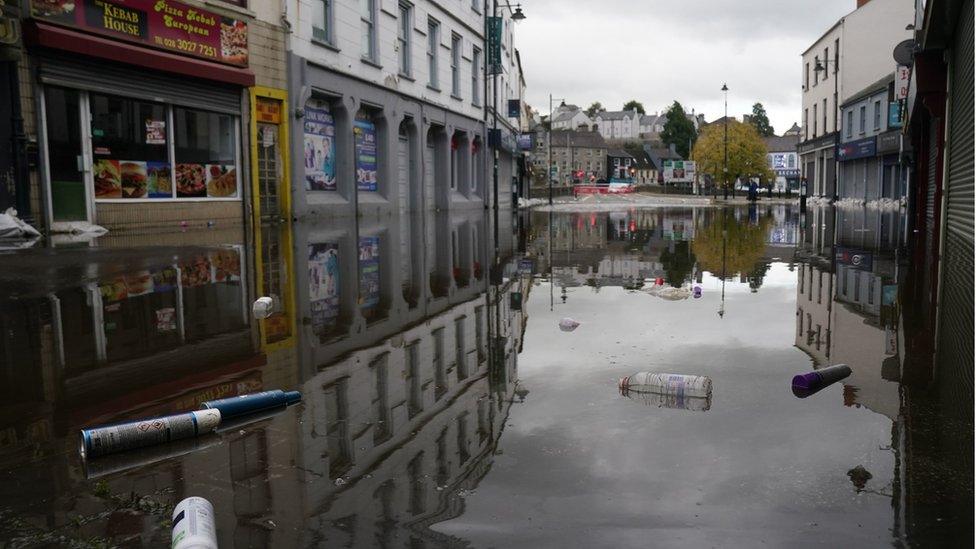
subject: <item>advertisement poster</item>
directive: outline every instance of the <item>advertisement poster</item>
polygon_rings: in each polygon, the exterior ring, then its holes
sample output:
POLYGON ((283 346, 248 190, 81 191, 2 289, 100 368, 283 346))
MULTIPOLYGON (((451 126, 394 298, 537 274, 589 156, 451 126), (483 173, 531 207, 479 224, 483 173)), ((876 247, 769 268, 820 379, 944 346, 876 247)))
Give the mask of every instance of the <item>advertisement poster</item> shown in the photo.
POLYGON ((336 324, 339 313, 339 270, 338 243, 317 243, 308 245, 308 263, 310 304, 312 324, 316 333, 325 332, 336 324))
POLYGON ((146 168, 148 192, 149 198, 173 198, 173 189, 171 169, 169 162, 146 162, 146 168))
POLYGON ((164 308, 155 310, 156 322, 156 332, 168 332, 175 331, 177 327, 176 320, 176 313, 175 308, 171 307, 164 308))
POLYGON ((354 124, 355 159, 357 190, 362 191, 377 191, 377 148, 375 124, 369 120, 357 119, 354 124))
POLYGON ((359 277, 360 287, 359 304, 362 310, 366 310, 374 308, 379 304, 380 294, 379 249, 379 237, 360 237, 359 242, 359 277))
POLYGON ((237 196, 237 174, 235 165, 208 164, 205 167, 207 196, 224 198, 237 196))
POLYGON ((177 288, 177 272, 175 268, 171 267, 167 267, 153 273, 153 286, 154 292, 159 293, 172 291, 177 288))
POLYGON ((248 30, 245 22, 223 17, 215 13, 173 0, 31 0, 31 15, 36 18, 82 31, 231 65, 248 66, 248 30))
POLYGON ((151 145, 162 145, 166 144, 166 139, 165 120, 159 120, 147 119, 145 123, 146 127, 146 144, 151 145))
POLYGON ((681 161, 665 160, 663 163, 663 180, 668 183, 673 183, 682 182, 689 183, 695 180, 695 170, 696 166, 694 161, 681 161))
POLYGON ((209 258, 214 270, 213 278, 215 282, 233 282, 240 281, 241 277, 240 254, 235 250, 229 249, 219 251, 211 252, 209 258))
POLYGON ((335 158, 336 154, 335 137, 335 123, 328 104, 324 101, 312 99, 307 102, 304 111, 304 145, 305 189, 312 191, 337 191, 335 172, 335 158))
POLYGON ((121 178, 121 196, 124 198, 146 198, 148 194, 147 178, 147 166, 146 162, 124 160, 119 162, 121 178))

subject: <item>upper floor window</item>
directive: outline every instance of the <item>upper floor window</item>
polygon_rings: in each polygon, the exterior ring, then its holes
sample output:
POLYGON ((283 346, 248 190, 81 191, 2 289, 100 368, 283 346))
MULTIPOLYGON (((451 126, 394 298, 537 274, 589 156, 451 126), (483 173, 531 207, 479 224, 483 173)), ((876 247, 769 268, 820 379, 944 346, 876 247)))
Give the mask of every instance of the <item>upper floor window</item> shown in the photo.
POLYGON ((331 44, 334 42, 333 31, 333 0, 315 0, 310 4, 311 8, 310 18, 312 22, 312 29, 313 39, 325 42, 331 44))
POLYGON ((481 50, 476 47, 473 47, 472 58, 472 103, 477 106, 480 106, 480 86, 481 64, 481 50))
POLYGON ((848 138, 852 136, 853 128, 853 111, 847 111, 846 115, 845 134, 848 138))
POLYGON ((439 22, 433 19, 428 19, 428 43, 427 47, 428 69, 429 76, 428 85, 433 88, 439 89, 438 66, 439 27, 439 22))
POLYGON ((862 105, 859 110, 859 131, 861 134, 865 133, 866 127, 866 106, 862 105))
POLYGON ((399 15, 397 43, 398 49, 398 55, 399 73, 403 75, 410 76, 411 72, 411 39, 412 17, 412 5, 400 1, 398 11, 399 15))
POLYGON ((456 34, 452 34, 451 41, 451 60, 452 82, 452 95, 455 97, 460 97, 460 85, 461 87, 460 78, 461 50, 461 37, 456 34))
POLYGON ((827 80, 829 77, 829 70, 826 71, 829 58, 829 48, 824 48, 824 56, 823 61, 824 67, 823 76, 823 80, 827 80))
POLYGON ((813 107, 813 111, 812 132, 812 136, 815 137, 817 136, 817 111, 818 105, 814 103, 813 107))
POLYGON ((376 0, 361 0, 361 38, 362 42, 361 46, 363 59, 375 62, 377 61, 376 48, 376 0))
POLYGON ((480 13, 481 11, 481 0, 472 0, 471 5, 471 7, 475 12, 480 13))
POLYGON ((805 140, 809 138, 808 113, 808 109, 804 109, 803 120, 804 136, 805 140))
MULTIPOLYGON (((813 85, 816 86, 819 82, 819 72, 815 67, 814 72, 814 80, 813 85)), ((815 57, 815 66, 821 63, 820 62, 819 57, 815 57)))
POLYGON ((873 115, 874 119, 874 129, 878 131, 881 127, 881 103, 879 99, 874 102, 874 111, 873 115))
POLYGON ((804 89, 809 89, 810 85, 809 84, 809 80, 810 64, 806 62, 805 66, 804 83, 804 89))

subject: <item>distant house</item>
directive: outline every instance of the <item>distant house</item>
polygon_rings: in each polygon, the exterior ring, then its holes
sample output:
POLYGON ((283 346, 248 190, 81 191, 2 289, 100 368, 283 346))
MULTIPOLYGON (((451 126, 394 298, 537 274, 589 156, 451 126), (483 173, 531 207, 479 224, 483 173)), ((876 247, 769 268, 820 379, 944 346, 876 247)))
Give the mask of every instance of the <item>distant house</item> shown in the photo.
POLYGON ((635 110, 627 111, 605 111, 597 113, 594 118, 597 130, 604 139, 612 139, 616 140, 625 139, 637 139, 639 136, 639 130, 640 114, 635 110))
POLYGON ((767 152, 767 161, 769 168, 777 175, 772 187, 776 191, 786 191, 793 192, 799 190, 800 169, 797 150, 797 146, 801 138, 801 134, 797 132, 791 135, 763 137, 767 152))
POLYGON ((651 162, 653 177, 653 181, 658 184, 663 183, 663 162, 666 160, 682 160, 682 158, 676 151, 673 145, 669 147, 653 147, 645 143, 644 150, 651 162))
POLYGON ((585 181, 601 178, 606 174, 607 144, 599 133, 590 131, 557 130, 550 133, 546 132, 537 132, 535 153, 533 157, 533 170, 543 174, 544 183, 549 151, 549 139, 552 139, 552 161, 557 170, 556 179, 559 185, 570 185, 574 180, 585 181))
MULTIPOLYGON (((660 135, 663 131, 668 118, 666 113, 656 114, 642 115, 639 121, 639 137, 644 140, 661 142, 660 135)), ((704 124, 704 115, 700 114, 696 114, 694 110, 690 113, 686 113, 686 118, 693 123, 696 133, 704 124)))
POLYGON ((802 136, 803 131, 801 127, 795 122, 790 129, 783 133, 783 137, 790 136, 802 136))
POLYGON ((575 130, 581 127, 589 128, 592 124, 590 118, 581 110, 571 110, 565 109, 561 112, 553 114, 552 129, 557 130, 575 130))
POLYGON ((636 172, 636 160, 631 154, 622 149, 614 148, 607 150, 607 179, 631 179, 636 174, 631 172, 633 168, 636 172))
POLYGON ((650 157, 645 150, 641 150, 638 154, 634 154, 635 164, 635 170, 634 179, 637 184, 654 184, 657 180, 657 171, 650 157))

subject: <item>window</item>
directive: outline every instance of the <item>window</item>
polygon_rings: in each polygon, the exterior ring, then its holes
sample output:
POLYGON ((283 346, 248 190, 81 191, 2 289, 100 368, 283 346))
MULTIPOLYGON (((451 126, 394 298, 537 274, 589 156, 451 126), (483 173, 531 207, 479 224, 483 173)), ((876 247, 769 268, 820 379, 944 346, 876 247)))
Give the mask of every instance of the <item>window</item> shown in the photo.
POLYGON ((852 136, 853 126, 853 111, 849 110, 846 114, 846 121, 845 136, 848 138, 852 136))
POLYGON ((439 89, 438 66, 439 23, 432 19, 428 19, 428 40, 427 53, 429 78, 428 85, 432 88, 439 89))
POLYGON ((472 103, 477 106, 480 106, 480 86, 481 64, 481 50, 476 47, 473 47, 472 60, 472 103))
POLYGON ((816 67, 820 62, 819 57, 815 57, 814 62, 814 80, 813 85, 816 86, 819 82, 819 75, 820 71, 817 70, 816 67))
POLYGON ((879 130, 881 127, 881 103, 879 99, 874 102, 874 130, 879 130))
POLYGON ((452 82, 452 96, 459 98, 460 96, 460 74, 461 52, 461 37, 456 34, 452 34, 451 41, 451 60, 452 82))
POLYGON ((810 67, 809 63, 805 63, 804 85, 804 89, 809 89, 809 77, 810 67))
POLYGON ((333 0, 317 0, 310 3, 311 13, 310 18, 312 22, 313 39, 332 44, 334 40, 333 37, 333 0))
POLYGON ((480 13, 481 7, 481 0, 472 0, 471 5, 471 7, 475 12, 480 13))
POLYGON ((862 105, 859 109, 859 132, 864 135, 866 126, 866 106, 862 105))
POLYGON ((834 63, 833 70, 836 75, 839 69, 839 38, 835 39, 834 56, 834 63))
POLYGON ((361 46, 362 58, 373 62, 377 62, 376 49, 376 33, 375 29, 376 11, 376 0, 361 0, 361 37, 362 41, 361 46))
POLYGON ((826 71, 829 58, 829 47, 824 49, 824 53, 823 64, 825 70, 823 72, 823 80, 827 80, 829 76, 829 70, 826 71))
POLYGON ((412 17, 412 5, 402 2, 399 5, 399 14, 397 43, 399 66, 399 72, 401 75, 410 76, 411 72, 411 39, 412 17))
POLYGON ((825 134, 827 133, 827 99, 825 98, 822 103, 822 128, 825 134))
POLYGON ((812 136, 815 137, 817 136, 817 111, 818 105, 814 103, 813 107, 813 111, 812 132, 812 136))
MULTIPOLYGON (((165 105, 106 95, 92 93, 90 97, 94 183, 96 199, 125 199, 172 198, 173 194, 166 128, 167 109, 165 105)), ((199 183, 203 190, 202 196, 206 196, 204 166, 198 166, 199 183)))
POLYGON ((173 109, 174 114, 176 197, 238 197, 237 142, 237 120, 230 115, 177 107, 173 109))
POLYGON ((805 140, 809 138, 808 113, 808 109, 804 109, 803 120, 804 136, 805 140))

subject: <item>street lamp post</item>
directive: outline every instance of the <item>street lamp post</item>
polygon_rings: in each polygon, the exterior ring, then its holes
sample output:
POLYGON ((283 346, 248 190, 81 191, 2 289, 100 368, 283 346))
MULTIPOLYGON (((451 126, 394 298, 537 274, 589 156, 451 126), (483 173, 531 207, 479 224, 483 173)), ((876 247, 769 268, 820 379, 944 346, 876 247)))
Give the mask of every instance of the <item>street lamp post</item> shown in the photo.
MULTIPOLYGON (((833 102, 833 131, 838 131, 838 116, 839 112, 838 97, 838 77, 837 58, 830 60, 825 57, 822 65, 818 57, 815 59, 814 73, 827 73, 827 65, 833 64, 834 85, 833 102)), ((834 170, 833 194, 832 198, 835 200, 838 198, 836 180, 837 182, 837 169, 834 170)), ((826 126, 824 130, 826 134, 826 126)))
MULTIPOLYGON (((723 199, 728 200, 728 189, 729 185, 728 178, 728 125, 727 102, 727 97, 728 87, 724 82, 721 90, 724 94, 725 115, 724 118, 724 157, 723 168, 724 194, 723 199)), ((733 192, 733 199, 734 197, 734 190, 733 192)))

